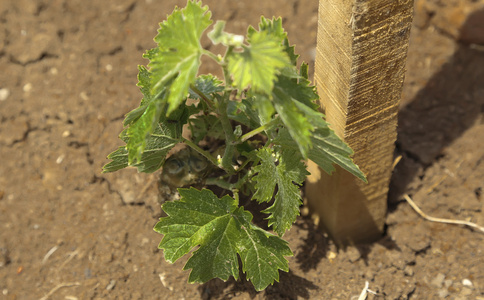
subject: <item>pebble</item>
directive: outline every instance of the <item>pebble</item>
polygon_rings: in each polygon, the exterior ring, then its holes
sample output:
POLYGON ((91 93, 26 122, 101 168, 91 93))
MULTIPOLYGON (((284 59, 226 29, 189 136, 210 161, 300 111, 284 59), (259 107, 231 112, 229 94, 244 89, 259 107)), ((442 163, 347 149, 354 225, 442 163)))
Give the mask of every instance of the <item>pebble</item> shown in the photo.
POLYGON ((444 282, 445 276, 443 273, 439 273, 431 282, 432 285, 438 288, 441 288, 444 282))
POLYGON ((109 284, 106 286, 106 290, 111 290, 115 287, 116 283, 116 280, 111 280, 109 284))
POLYGON ((444 281, 444 286, 447 288, 449 288, 451 285, 452 287, 453 281, 454 280, 448 279, 444 281))
POLYGON ((31 91, 33 86, 32 85, 31 83, 28 83, 23 86, 23 91, 25 92, 29 92, 31 91))
POLYGON ((404 273, 406 276, 410 276, 410 277, 414 275, 414 271, 412 267, 407 265, 407 267, 406 265, 404 269, 404 273))
POLYGON ((468 287, 472 287, 473 285, 472 281, 471 281, 468 279, 463 279, 462 282, 463 285, 468 287))
POLYGON ((443 299, 447 297, 448 295, 449 297, 449 291, 447 289, 443 288, 438 290, 438 295, 440 299, 443 299))
POLYGON ((1 88, 0 91, 0 101, 5 101, 9 97, 10 93, 9 89, 5 88, 1 88))

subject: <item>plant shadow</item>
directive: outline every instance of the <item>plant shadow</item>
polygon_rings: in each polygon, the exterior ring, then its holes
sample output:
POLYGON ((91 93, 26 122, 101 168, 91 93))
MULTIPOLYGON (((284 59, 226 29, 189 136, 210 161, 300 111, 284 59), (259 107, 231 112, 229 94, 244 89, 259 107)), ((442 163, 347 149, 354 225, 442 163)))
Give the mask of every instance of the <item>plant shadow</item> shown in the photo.
POLYGON ((200 285, 199 290, 203 300, 214 299, 230 299, 243 293, 249 294, 250 298, 253 299, 261 295, 266 299, 310 299, 310 295, 309 290, 316 290, 320 288, 310 281, 302 277, 296 275, 291 271, 288 272, 280 272, 279 282, 275 282, 274 285, 269 286, 263 291, 257 292, 254 288, 252 284, 248 281, 243 273, 240 273, 239 280, 234 280, 232 276, 226 283, 219 279, 214 279, 202 285, 200 285))

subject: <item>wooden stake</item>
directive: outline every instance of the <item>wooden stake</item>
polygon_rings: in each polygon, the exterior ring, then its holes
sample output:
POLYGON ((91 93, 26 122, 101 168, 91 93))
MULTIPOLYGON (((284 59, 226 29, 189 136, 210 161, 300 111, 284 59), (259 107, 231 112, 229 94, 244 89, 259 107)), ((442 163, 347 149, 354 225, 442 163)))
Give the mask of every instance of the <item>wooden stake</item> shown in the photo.
POLYGON ((413 10, 413 0, 320 0, 315 75, 315 80, 321 99, 321 104, 329 122, 337 134, 345 140, 355 152, 353 159, 367 176, 367 185, 339 167, 330 177, 310 161, 308 168, 312 174, 308 180, 306 187, 306 193, 310 209, 319 216, 321 226, 340 246, 373 240, 380 237, 383 229, 387 206, 387 196, 396 137, 397 115, 404 77, 406 57, 413 10))

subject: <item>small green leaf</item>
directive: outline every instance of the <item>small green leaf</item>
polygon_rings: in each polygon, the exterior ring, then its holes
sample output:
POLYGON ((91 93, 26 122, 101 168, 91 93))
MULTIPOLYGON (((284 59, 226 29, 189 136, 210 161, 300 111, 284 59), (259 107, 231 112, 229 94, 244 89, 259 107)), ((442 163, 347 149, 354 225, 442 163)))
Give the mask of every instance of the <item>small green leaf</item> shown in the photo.
POLYGON ((103 166, 103 173, 107 173, 112 172, 128 167, 128 154, 125 146, 122 146, 108 155, 107 158, 112 160, 112 161, 103 166))
MULTIPOLYGON (((268 19, 261 15, 261 19, 259 25, 259 30, 262 32, 266 32, 272 36, 274 36, 281 43, 287 38, 287 34, 284 30, 282 26, 282 18, 280 17, 276 19, 274 16, 273 19, 268 19)), ((249 27, 249 31, 250 33, 254 33, 257 31, 251 27, 249 27)))
POLYGON ((241 257, 244 272, 257 290, 262 290, 279 278, 278 270, 288 271, 288 263, 284 256, 291 256, 292 252, 285 241, 257 227, 251 223, 252 215, 241 207, 237 207, 237 201, 228 196, 219 198, 209 190, 197 190, 192 188, 188 189, 179 189, 181 200, 165 203, 162 207, 168 216, 163 218, 155 225, 154 230, 164 236, 158 247, 164 250, 165 259, 170 262, 174 262, 184 255, 189 253, 193 248, 199 246, 198 250, 194 251, 184 268, 192 270, 189 277, 189 282, 198 282, 203 283, 213 278, 219 278, 226 281, 230 276, 238 278, 239 270, 237 254, 241 257))
MULTIPOLYGON (((197 77, 194 86, 203 94, 211 99, 213 98, 212 94, 220 92, 224 90, 223 82, 216 77, 210 74, 206 75, 201 75, 197 77)), ((190 98, 195 99, 200 99, 200 95, 196 93, 190 88, 189 90, 190 98)))
POLYGON ((277 75, 284 68, 290 66, 290 62, 287 54, 284 50, 281 42, 278 37, 271 34, 265 31, 249 31, 248 40, 250 46, 243 46, 243 52, 234 52, 228 58, 228 70, 233 76, 234 84, 241 90, 249 86, 253 89, 264 93, 270 95, 277 75))
POLYGON ((151 74, 151 94, 157 99, 166 87, 167 89, 167 98, 162 100, 169 104, 167 114, 173 112, 187 96, 189 91, 189 85, 194 82, 200 65, 200 59, 203 49, 200 43, 200 39, 202 34, 212 22, 210 19, 211 15, 207 6, 202 7, 201 1, 188 1, 187 6, 182 9, 176 8, 166 21, 161 23, 155 41, 158 45, 157 50, 150 51, 144 56, 150 60, 149 66, 151 74), (173 79, 172 83, 167 86, 167 84, 173 79))
POLYGON ((257 155, 260 159, 260 164, 254 167, 254 171, 259 173, 252 178, 256 183, 255 187, 256 191, 252 197, 259 202, 267 202, 271 201, 277 185, 277 192, 272 206, 262 212, 270 214, 268 218, 269 222, 269 226, 273 226, 274 231, 280 236, 284 234, 286 230, 290 229, 299 214, 299 207, 302 203, 299 187, 302 183, 308 174, 302 161, 302 157, 297 150, 284 150, 280 153, 273 152, 268 148, 263 148, 257 151, 257 155))
POLYGON ((156 126, 154 132, 146 139, 146 146, 138 162, 131 164, 128 163, 128 152, 126 147, 121 147, 112 153, 108 155, 108 159, 112 159, 112 161, 103 167, 103 173, 111 172, 130 166, 137 167, 139 172, 151 173, 157 170, 162 166, 169 151, 179 142, 179 138, 176 138, 177 134, 170 128, 160 123, 156 126))

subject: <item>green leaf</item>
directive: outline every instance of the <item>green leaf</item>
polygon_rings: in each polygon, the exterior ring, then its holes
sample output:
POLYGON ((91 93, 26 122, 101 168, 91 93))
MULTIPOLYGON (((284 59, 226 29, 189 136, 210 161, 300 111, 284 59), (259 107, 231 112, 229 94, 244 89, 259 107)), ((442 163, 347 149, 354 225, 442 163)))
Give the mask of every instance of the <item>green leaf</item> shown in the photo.
MULTIPOLYGON (((338 137, 323 119, 321 119, 324 125, 317 128, 313 133, 311 139, 313 146, 309 151, 308 158, 312 160, 326 172, 330 175, 335 169, 333 164, 337 164, 358 178, 367 183, 366 177, 350 157, 353 153, 352 149, 338 137)), ((280 145, 285 149, 298 149, 297 144, 286 129, 281 129, 278 136, 273 142, 280 145)))
POLYGON ((155 231, 164 235, 158 247, 164 250, 165 259, 170 262, 174 262, 184 255, 189 253, 193 248, 199 246, 198 250, 194 251, 183 269, 192 269, 189 278, 189 282, 206 282, 213 278, 219 278, 225 281, 231 276, 238 280, 239 268, 237 254, 241 257, 244 272, 257 290, 262 290, 279 278, 278 270, 288 271, 288 263, 284 256, 291 256, 292 252, 285 241, 257 227, 251 223, 252 215, 241 207, 237 207, 237 201, 228 196, 219 198, 209 190, 198 190, 192 188, 188 189, 179 189, 181 200, 165 203, 162 207, 168 216, 161 219, 154 227, 155 231))
POLYGON ((222 127, 221 128, 220 120, 217 116, 213 115, 204 115, 202 114, 189 119, 190 130, 192 134, 192 141, 197 144, 206 137, 211 137, 219 140, 223 140, 225 138, 225 134, 222 127))
POLYGON ((306 158, 309 150, 311 147, 311 137, 314 126, 308 118, 307 113, 315 110, 308 107, 308 110, 302 110, 303 106, 298 105, 299 102, 306 106, 310 105, 314 107, 314 102, 317 98, 314 88, 303 85, 294 80, 281 75, 273 90, 273 100, 275 109, 279 115, 292 137, 296 142, 303 157, 306 158))
POLYGON ((260 203, 271 201, 277 185, 277 192, 272 206, 262 212, 270 214, 268 218, 269 222, 269 226, 273 226, 274 231, 280 236, 284 234, 286 230, 290 229, 299 214, 299 207, 302 203, 299 187, 302 183, 308 174, 302 161, 302 157, 297 150, 284 150, 279 153, 272 152, 270 148, 263 148, 257 151, 257 155, 260 159, 260 164, 254 167, 254 171, 258 173, 252 178, 256 182, 255 187, 256 191, 252 197, 260 203))
POLYGON ((157 125, 153 123, 160 118, 160 115, 162 110, 158 102, 151 102, 143 113, 128 129, 127 133, 129 140, 126 147, 128 151, 128 159, 129 165, 140 161, 142 155, 145 150, 149 138, 153 129, 157 125))
POLYGON ((120 148, 108 155, 108 159, 113 160, 103 167, 103 173, 112 172, 130 166, 137 167, 139 172, 151 173, 159 169, 163 164, 168 153, 180 140, 180 133, 175 132, 177 131, 172 125, 171 128, 161 123, 159 123, 151 135, 146 139, 146 146, 138 162, 133 164, 129 164, 128 151, 125 146, 120 148))
MULTIPOLYGON (((206 96, 208 97, 212 96, 211 98, 214 98, 213 97, 212 94, 220 92, 224 90, 223 82, 221 81, 216 77, 210 74, 206 75, 201 75, 197 77, 195 82, 194 85, 198 90, 206 96)), ((200 95, 196 93, 190 88, 189 90, 190 98, 195 99, 200 99, 200 95)))
POLYGON ((189 91, 189 85, 194 82, 200 65, 200 59, 203 49, 200 43, 200 39, 202 34, 212 22, 210 19, 211 15, 207 6, 202 7, 201 1, 188 1, 187 6, 182 9, 175 8, 173 12, 164 22, 160 23, 160 28, 157 35, 154 40, 159 45, 155 50, 147 52, 145 57, 150 59, 149 67, 151 74, 151 94, 157 99, 166 87, 167 89, 167 97, 162 101, 166 101, 169 105, 167 113, 169 114, 174 111, 187 96, 189 91), (167 86, 171 79, 174 80, 167 86))
POLYGON ((258 128, 261 124, 260 116, 257 110, 254 106, 255 106, 253 99, 249 97, 240 101, 230 101, 228 104, 228 108, 227 110, 229 119, 236 121, 250 128, 258 128))
MULTIPOLYGON (((261 15, 261 19, 259 25, 259 31, 264 32, 266 32, 272 36, 273 36, 278 39, 281 44, 287 37, 287 33, 284 30, 282 26, 282 18, 280 17, 276 19, 274 16, 273 19, 268 19, 261 15)), ((256 32, 256 31, 253 27, 249 27, 249 33, 252 34, 256 32)))
POLYGON ((144 113, 147 108, 148 104, 151 104, 152 98, 150 91, 151 84, 150 83, 150 74, 148 70, 143 66, 138 66, 139 71, 138 76, 138 82, 137 86, 139 86, 143 96, 140 106, 127 114, 125 119, 123 123, 124 126, 128 126, 140 117, 144 113))
POLYGON ((243 52, 233 52, 228 58, 228 70, 232 75, 234 80, 234 84, 241 90, 249 86, 253 89, 264 93, 270 95, 277 75, 284 68, 290 66, 290 62, 287 54, 282 46, 282 42, 279 37, 268 32, 264 31, 249 31, 248 38, 249 46, 243 45, 243 52))

